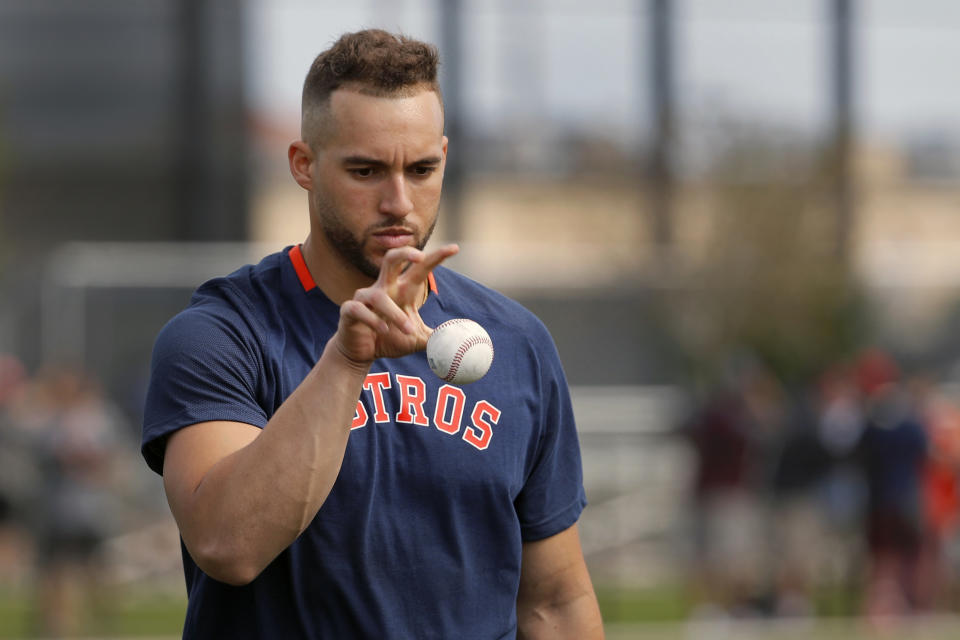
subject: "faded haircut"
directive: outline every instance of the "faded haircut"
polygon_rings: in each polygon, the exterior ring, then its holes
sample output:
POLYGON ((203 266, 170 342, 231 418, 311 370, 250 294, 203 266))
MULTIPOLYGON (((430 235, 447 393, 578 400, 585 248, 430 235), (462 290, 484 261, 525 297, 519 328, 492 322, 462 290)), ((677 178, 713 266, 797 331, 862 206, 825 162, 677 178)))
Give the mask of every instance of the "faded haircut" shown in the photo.
POLYGON ((301 133, 302 139, 312 145, 316 142, 333 92, 345 86, 364 94, 382 97, 407 97, 425 89, 434 91, 442 103, 442 96, 437 76, 439 53, 435 46, 418 40, 377 29, 370 29, 342 35, 331 47, 317 56, 311 66, 303 85, 301 133))

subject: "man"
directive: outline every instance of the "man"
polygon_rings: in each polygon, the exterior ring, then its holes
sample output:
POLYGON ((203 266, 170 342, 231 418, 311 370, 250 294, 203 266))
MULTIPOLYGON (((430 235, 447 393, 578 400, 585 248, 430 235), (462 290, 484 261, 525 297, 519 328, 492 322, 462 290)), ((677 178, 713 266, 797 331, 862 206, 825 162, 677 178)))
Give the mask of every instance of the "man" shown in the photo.
POLYGON ((513 302, 439 265, 459 250, 453 245, 423 252, 437 216, 447 149, 434 47, 376 30, 346 35, 314 61, 304 86, 301 140, 289 145, 291 175, 308 193, 310 233, 303 243, 199 287, 189 306, 163 329, 155 347, 144 427, 143 452, 151 468, 162 474, 169 503, 181 533, 189 600, 184 636, 202 638, 602 638, 602 623, 574 524, 585 504, 576 436, 564 375, 548 332, 534 317, 513 302), (432 327, 451 317, 468 317, 485 325, 498 351, 488 375, 467 387, 448 386, 430 372, 423 351, 432 327))

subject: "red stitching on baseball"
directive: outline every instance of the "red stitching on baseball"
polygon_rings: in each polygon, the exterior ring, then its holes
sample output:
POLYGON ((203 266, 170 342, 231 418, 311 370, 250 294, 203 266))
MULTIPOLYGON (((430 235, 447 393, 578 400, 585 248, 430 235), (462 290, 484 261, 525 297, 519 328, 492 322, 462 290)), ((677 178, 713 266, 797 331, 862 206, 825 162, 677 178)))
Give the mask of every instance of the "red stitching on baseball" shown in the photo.
MULTIPOLYGON (((472 336, 466 340, 460 345, 451 362, 449 373, 444 378, 445 381, 450 382, 455 378, 463 358, 469 349, 479 344, 488 344, 493 351, 492 341, 488 337, 482 336, 472 336)), ((456 323, 456 320, 449 321, 456 323)))
POLYGON ((454 318, 444 322, 436 328, 438 330, 446 326, 450 325, 463 324, 473 322, 468 319, 462 318, 454 318))

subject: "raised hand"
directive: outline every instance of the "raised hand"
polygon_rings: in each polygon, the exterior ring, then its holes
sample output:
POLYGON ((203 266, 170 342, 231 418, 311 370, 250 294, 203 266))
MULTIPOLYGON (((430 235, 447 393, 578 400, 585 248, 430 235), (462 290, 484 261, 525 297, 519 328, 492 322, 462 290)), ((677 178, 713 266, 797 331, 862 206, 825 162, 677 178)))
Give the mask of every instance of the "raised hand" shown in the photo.
POLYGON ((438 265, 459 251, 458 245, 447 245, 428 253, 409 247, 393 249, 385 253, 378 278, 370 287, 357 290, 354 297, 341 305, 339 328, 333 339, 344 356, 361 365, 366 365, 380 357, 398 357, 424 349, 428 338, 432 330, 424 324, 419 314, 419 307, 426 298, 428 274, 438 265))

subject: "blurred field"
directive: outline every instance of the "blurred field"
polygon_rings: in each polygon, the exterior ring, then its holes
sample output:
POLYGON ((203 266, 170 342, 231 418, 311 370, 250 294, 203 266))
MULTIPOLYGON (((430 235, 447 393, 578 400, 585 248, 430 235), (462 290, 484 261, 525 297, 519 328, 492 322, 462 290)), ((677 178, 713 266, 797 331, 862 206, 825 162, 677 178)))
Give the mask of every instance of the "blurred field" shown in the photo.
POLYGON ((879 630, 872 629, 859 619, 775 621, 698 622, 690 623, 612 623, 607 625, 606 640, 715 640, 726 639, 751 640, 755 639, 772 640, 814 639, 821 640, 864 640, 876 638, 887 640, 944 640, 957 637, 960 625, 956 618, 942 618, 911 620, 891 629, 879 630))
MULTIPOLYGON (((943 640, 960 637, 960 617, 953 615, 933 615, 882 621, 872 625, 862 618, 841 616, 835 617, 781 619, 745 619, 694 617, 687 619, 682 596, 674 589, 658 589, 614 591, 601 589, 599 595, 606 625, 607 640, 754 640, 788 640, 814 638, 820 640, 943 640)), ((79 637, 111 639, 129 638, 162 640, 179 638, 186 598, 168 591, 118 590, 108 589, 99 594, 95 610, 90 611, 79 637)), ((0 593, 0 640, 34 638, 31 629, 34 611, 27 594, 8 590, 0 593)))
MULTIPOLYGON (((80 633, 82 637, 96 638, 151 637, 179 637, 186 601, 185 594, 181 596, 165 592, 150 592, 143 589, 106 589, 98 593, 92 606, 86 613, 80 633)), ((37 614, 31 595, 25 592, 8 590, 0 593, 0 638, 7 639, 37 637, 34 632, 37 614)))

